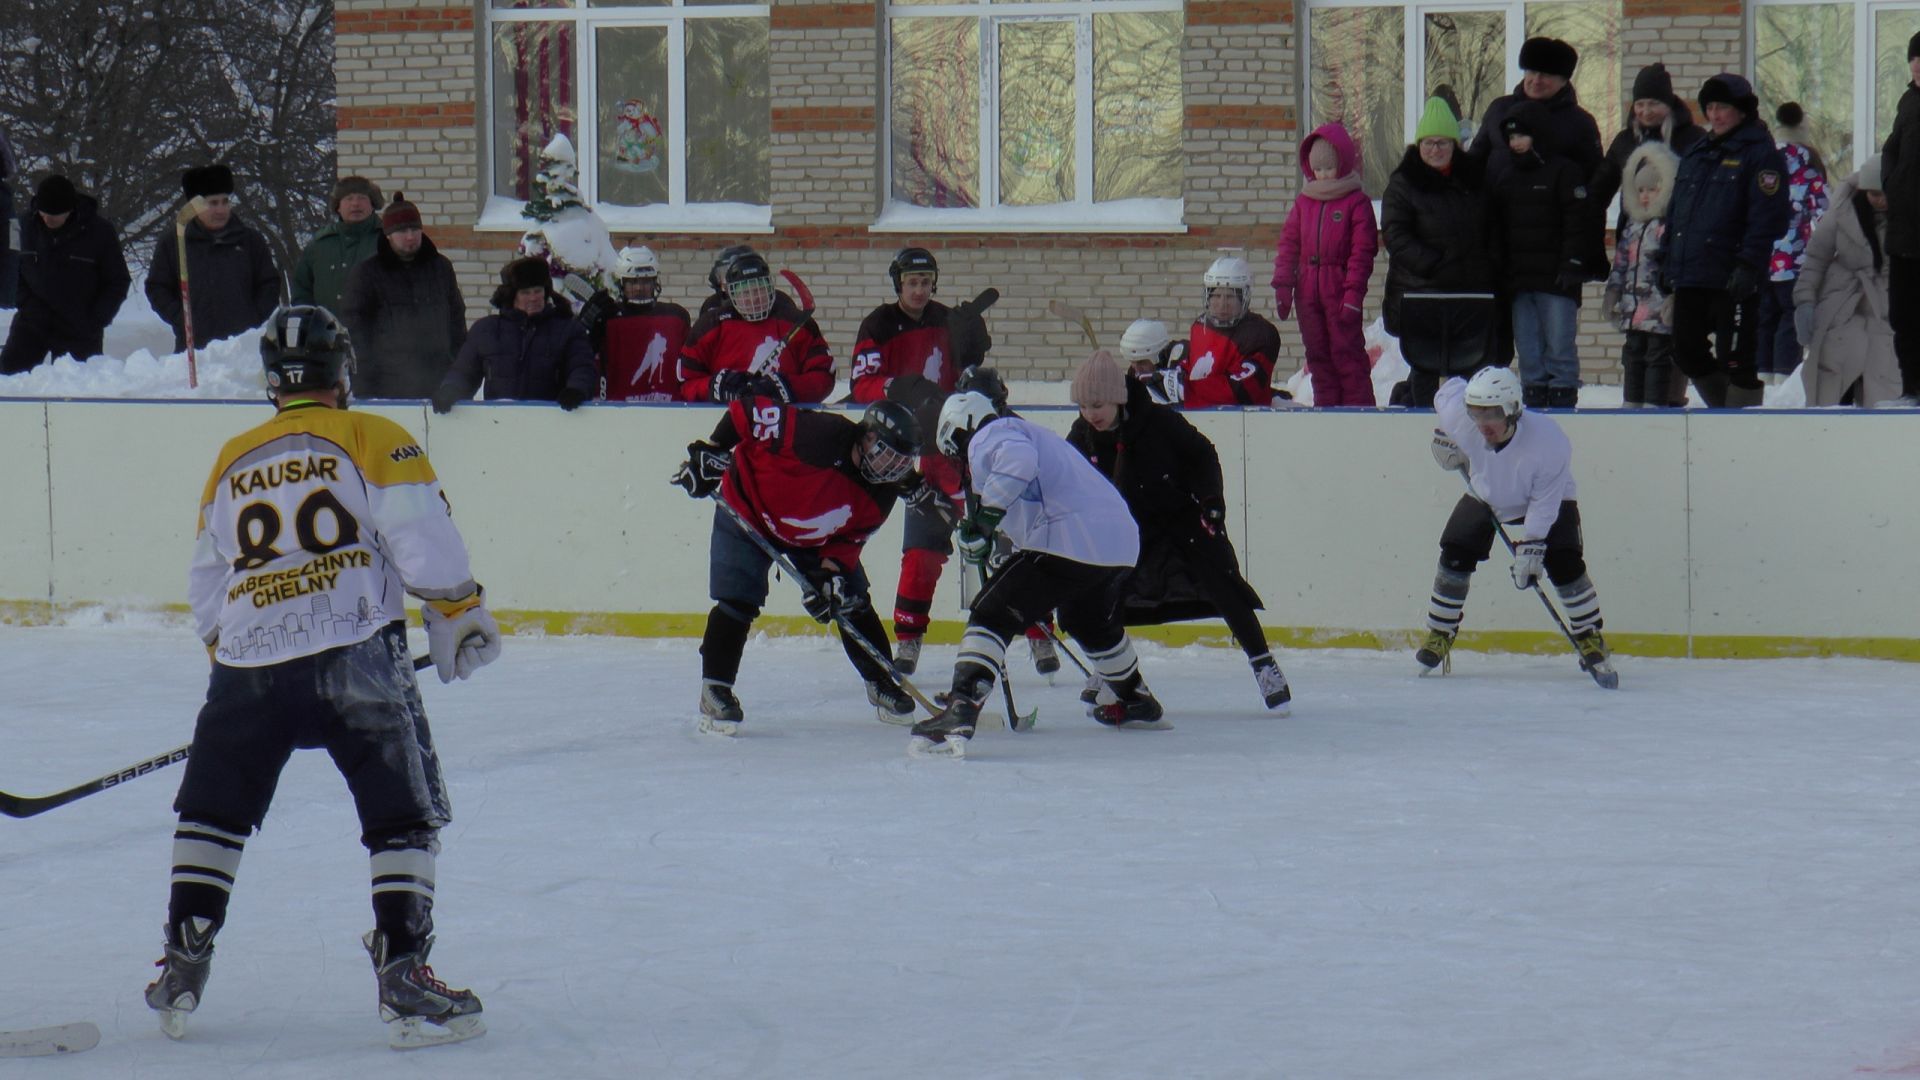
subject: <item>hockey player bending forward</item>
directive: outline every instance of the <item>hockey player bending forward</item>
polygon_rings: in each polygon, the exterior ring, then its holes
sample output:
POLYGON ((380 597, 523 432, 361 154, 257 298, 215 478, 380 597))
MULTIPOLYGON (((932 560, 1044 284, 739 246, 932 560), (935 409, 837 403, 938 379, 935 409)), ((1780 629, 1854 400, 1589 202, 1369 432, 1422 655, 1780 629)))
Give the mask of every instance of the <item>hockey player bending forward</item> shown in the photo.
POLYGON ((1415 657, 1425 669, 1449 670, 1451 648, 1460 627, 1471 574, 1490 554, 1497 523, 1518 524, 1511 575, 1516 589, 1532 588, 1544 574, 1554 585, 1585 667, 1608 659, 1597 595, 1586 569, 1568 438, 1551 417, 1523 409, 1521 380, 1510 368, 1488 367, 1466 380, 1451 377, 1436 393, 1434 404, 1439 425, 1431 447, 1437 463, 1445 470, 1468 469, 1472 492, 1458 501, 1440 537, 1441 552, 1428 614, 1429 633, 1415 657))
POLYGON ((964 459, 974 508, 959 529, 962 556, 976 563, 986 558, 999 531, 1011 540, 1014 554, 974 600, 954 670, 946 710, 913 726, 911 753, 963 756, 983 705, 1003 669, 1009 638, 1057 610, 1061 627, 1078 642, 1117 700, 1094 708, 1095 719, 1112 726, 1163 729, 1171 726, 1145 683, 1119 613, 1122 583, 1139 555, 1138 531, 1119 492, 1061 437, 1020 417, 1001 415, 986 396, 971 392, 953 395, 942 408, 936 443, 947 456, 964 459))
POLYGON ((765 541, 784 553, 806 577, 804 599, 807 613, 821 624, 839 620, 846 654, 866 684, 868 699, 883 722, 909 724, 916 706, 888 667, 873 659, 848 635, 849 626, 891 662, 886 635, 870 600, 869 582, 859 559, 866 541, 885 521, 898 497, 923 485, 911 470, 919 452, 919 434, 911 411, 895 401, 870 404, 859 423, 833 413, 800 409, 766 397, 732 401, 708 442, 695 442, 673 481, 697 499, 718 493, 727 505, 715 508, 710 549, 710 611, 702 643, 701 732, 732 737, 745 717, 733 689, 752 624, 767 599, 773 558, 760 544, 765 541), (761 534, 748 536, 726 506, 761 534))
POLYGON ((345 777, 370 855, 374 928, 363 938, 377 974, 378 1004, 394 1047, 403 1049, 471 1038, 484 1032, 481 1003, 470 991, 449 989, 429 968, 438 830, 450 821, 449 804, 405 640, 403 590, 422 599, 431 657, 443 683, 466 676, 499 656, 499 631, 469 570, 468 555, 427 457, 407 431, 379 416, 347 412, 352 349, 334 316, 319 307, 297 306, 277 310, 262 336, 260 349, 276 417, 225 444, 205 489, 190 579, 191 608, 214 663, 206 703, 198 715, 186 770, 174 806, 178 815, 162 971, 144 995, 170 1037, 181 1038, 208 980, 215 936, 223 924, 244 845, 266 815, 281 771, 294 748, 325 748, 345 777))

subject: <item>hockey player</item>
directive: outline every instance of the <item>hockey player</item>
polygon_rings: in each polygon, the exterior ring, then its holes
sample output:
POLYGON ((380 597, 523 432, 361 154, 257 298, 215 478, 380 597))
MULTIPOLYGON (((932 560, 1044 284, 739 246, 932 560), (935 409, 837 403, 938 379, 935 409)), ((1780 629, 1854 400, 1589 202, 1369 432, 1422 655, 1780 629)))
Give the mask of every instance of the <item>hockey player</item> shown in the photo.
POLYGON ((943 712, 914 724, 909 752, 963 757, 982 707, 1004 665, 1010 635, 1058 610, 1062 628, 1078 642, 1117 700, 1094 708, 1094 718, 1110 726, 1161 729, 1171 727, 1140 673, 1133 646, 1119 616, 1121 585, 1139 554, 1138 531, 1119 492, 1059 435, 1021 418, 1001 415, 985 395, 958 393, 943 406, 936 438, 941 452, 968 461, 969 490, 978 501, 959 531, 961 551, 971 562, 986 560, 997 534, 1004 531, 1014 544, 1011 558, 974 601, 943 712))
POLYGON ((484 1032, 481 1003, 470 991, 450 989, 429 969, 438 831, 450 821, 449 803, 405 641, 403 590, 422 599, 431 658, 443 683, 465 678, 500 654, 499 634, 429 461, 411 434, 381 416, 347 411, 353 356, 344 331, 324 308, 293 305, 273 314, 259 345, 276 417, 226 443, 205 488, 190 578, 191 607, 214 666, 174 809, 178 814, 162 971, 144 994, 166 1034, 178 1040, 202 998, 244 846, 267 812, 281 769, 295 748, 325 747, 346 779, 370 856, 375 928, 363 937, 377 974, 379 1011, 394 1047, 403 1049, 471 1038, 484 1032))
POLYGON ((735 258, 725 269, 728 304, 714 313, 712 325, 693 328, 682 354, 680 401, 727 403, 744 397, 765 396, 791 402, 824 402, 835 382, 834 359, 810 316, 772 285, 770 267, 763 257, 750 252, 735 258))
POLYGON ((1187 355, 1164 381, 1168 397, 1189 409, 1228 406, 1268 406, 1273 402, 1272 374, 1279 347, 1279 335, 1273 324, 1250 310, 1251 272, 1245 258, 1221 257, 1213 262, 1203 276, 1205 311, 1192 325, 1187 355))
POLYGON ((617 300, 600 291, 582 305, 579 319, 588 331, 601 368, 605 401, 678 401, 680 360, 690 326, 690 315, 681 305, 661 299, 658 260, 649 247, 629 245, 619 253, 617 268, 621 297, 617 300))
MULTIPOLYGON (((907 408, 886 400, 869 406, 859 423, 830 412, 798 409, 775 399, 758 397, 733 401, 708 441, 694 442, 673 481, 697 499, 716 493, 803 572, 806 611, 821 624, 841 618, 891 662, 884 630, 870 600, 868 580, 859 560, 866 540, 885 520, 898 496, 920 485, 912 471, 920 450, 918 427, 907 408)), ((702 643, 701 732, 736 735, 745 713, 733 690, 751 625, 766 601, 772 557, 722 508, 716 506, 711 540, 710 595, 713 600, 702 643)), ((891 672, 857 645, 842 626, 841 635, 849 659, 865 681, 868 699, 883 722, 910 723, 916 705, 891 672)))
POLYGON ((1457 502, 1440 538, 1441 553, 1427 620, 1430 631, 1415 657, 1426 670, 1450 670, 1450 650, 1460 627, 1471 574, 1490 554, 1498 521, 1519 526, 1511 572, 1515 588, 1529 589, 1544 575, 1554 584, 1585 668, 1608 659, 1596 590, 1586 571, 1569 440, 1551 417, 1524 409, 1521 379, 1509 368, 1488 366, 1468 380, 1452 377, 1439 388, 1434 401, 1438 427, 1431 447, 1436 461, 1444 470, 1468 469, 1472 491, 1457 502))
POLYGON ((1173 339, 1165 323, 1158 320, 1137 319, 1123 332, 1119 345, 1121 359, 1127 364, 1129 371, 1144 387, 1153 401, 1159 404, 1177 404, 1176 400, 1169 397, 1168 386, 1172 386, 1177 393, 1180 388, 1177 371, 1169 382, 1168 371, 1179 368, 1188 351, 1188 341, 1173 339))

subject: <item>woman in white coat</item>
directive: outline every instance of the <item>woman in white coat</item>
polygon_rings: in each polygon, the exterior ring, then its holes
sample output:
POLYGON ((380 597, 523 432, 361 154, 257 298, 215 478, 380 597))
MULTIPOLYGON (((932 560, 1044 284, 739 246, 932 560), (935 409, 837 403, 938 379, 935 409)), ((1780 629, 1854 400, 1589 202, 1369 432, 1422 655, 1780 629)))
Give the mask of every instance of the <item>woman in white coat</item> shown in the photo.
POLYGON ((1808 406, 1837 406, 1858 383, 1851 402, 1865 408, 1900 395, 1901 384, 1889 316, 1888 258, 1885 251, 1887 198, 1881 188, 1881 160, 1877 154, 1833 189, 1830 211, 1816 224, 1794 292, 1796 330, 1808 349, 1801 371, 1808 406))

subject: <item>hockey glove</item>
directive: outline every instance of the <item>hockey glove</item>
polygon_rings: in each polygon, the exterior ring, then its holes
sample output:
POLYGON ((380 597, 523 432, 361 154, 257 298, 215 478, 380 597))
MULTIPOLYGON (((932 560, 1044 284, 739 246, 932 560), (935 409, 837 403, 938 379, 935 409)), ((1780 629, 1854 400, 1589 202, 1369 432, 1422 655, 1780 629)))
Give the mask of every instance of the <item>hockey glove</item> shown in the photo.
POLYGON ((976 565, 985 565, 992 551, 994 535, 1005 514, 1005 510, 982 504, 960 525, 957 540, 957 545, 962 555, 967 561, 976 565))
POLYGON ((556 395, 556 401, 563 410, 570 412, 578 408, 589 396, 587 392, 570 386, 561 388, 556 395))
POLYGON ((586 299, 582 301, 576 318, 591 337, 597 339, 606 322, 617 308, 617 303, 606 290, 596 290, 586 299))
POLYGON ((705 498, 717 491, 732 461, 731 454, 708 442, 696 441, 688 446, 688 458, 671 478, 671 482, 685 489, 692 498, 705 498))
POLYGON ((1511 569, 1511 574, 1515 587, 1522 590, 1536 586, 1544 572, 1543 562, 1547 544, 1542 540, 1522 540, 1514 544, 1514 559, 1511 569))
POLYGON ((1736 304, 1743 302, 1755 294, 1759 285, 1759 274, 1751 265, 1742 263, 1736 266, 1729 277, 1726 289, 1729 298, 1736 304))
POLYGON ((1167 402, 1176 405, 1180 404, 1184 398, 1184 383, 1181 369, 1177 367, 1169 367, 1158 374, 1162 381, 1162 386, 1167 402))
POLYGON ((951 530, 958 524, 959 515, 953 503, 931 483, 924 480, 908 494, 906 501, 909 507, 915 510, 938 518, 945 529, 951 530))
POLYGON ((737 400, 759 397, 771 398, 784 402, 792 399, 783 380, 777 376, 743 370, 731 369, 715 373, 710 384, 710 399, 717 403, 726 403, 737 400))
POLYGON ((482 604, 483 594, 477 590, 472 596, 460 601, 429 601, 422 607, 422 616, 427 630, 429 655, 443 685, 456 679, 466 679, 476 670, 498 658, 501 650, 500 631, 494 618, 482 604))
POLYGON ((843 573, 823 571, 813 577, 809 587, 803 594, 803 606, 810 617, 823 624, 833 621, 835 617, 850 619, 869 604, 868 595, 855 578, 843 573))
POLYGON ((1437 464, 1446 471, 1464 470, 1469 460, 1459 444, 1443 431, 1436 429, 1431 445, 1431 451, 1437 464))

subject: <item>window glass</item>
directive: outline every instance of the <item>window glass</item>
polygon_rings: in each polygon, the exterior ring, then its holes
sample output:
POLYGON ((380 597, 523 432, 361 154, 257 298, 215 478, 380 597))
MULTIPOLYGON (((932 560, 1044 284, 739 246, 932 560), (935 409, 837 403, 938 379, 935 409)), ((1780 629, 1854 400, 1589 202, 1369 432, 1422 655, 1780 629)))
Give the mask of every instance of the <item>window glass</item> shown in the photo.
MULTIPOLYGON (((1798 101, 1807 114, 1806 126, 1814 147, 1825 159, 1834 178, 1846 175, 1853 167, 1855 9, 1851 4, 1765 5, 1754 10, 1756 88, 1763 118, 1771 127, 1777 106, 1786 101, 1798 101)), ((1906 38, 1898 44, 1903 58, 1906 38)))
POLYGON ((891 185, 892 199, 922 207, 978 207, 980 195, 980 21, 972 18, 893 18, 889 20, 891 185))
POLYGON ((769 71, 769 21, 762 18, 730 19, 689 19, 686 24, 687 201, 692 202, 735 202, 763 204, 770 202, 771 99, 769 71))
POLYGON ((1014 206, 1041 205, 1073 200, 1075 194, 1076 112, 1074 25, 1064 20, 1005 21, 999 22, 999 176, 1001 204, 1014 206))
POLYGON ((596 35, 597 63, 596 105, 599 119, 597 164, 600 201, 623 205, 638 206, 669 202, 669 152, 665 126, 669 114, 668 31, 664 26, 602 28, 596 35))
POLYGON ((1867 138, 1876 151, 1891 131, 1900 99, 1911 81, 1911 77, 1906 55, 1908 42, 1915 33, 1920 31, 1920 9, 1884 9, 1875 12, 1873 27, 1876 63, 1872 75, 1874 130, 1867 138))
POLYGON ((1461 143, 1470 144, 1480 125, 1480 121, 1492 101, 1508 93, 1506 49, 1506 15, 1504 11, 1447 11, 1426 13, 1423 19, 1425 38, 1425 95, 1445 98, 1461 118, 1461 143))
POLYGON ((571 22, 507 22, 494 25, 491 48, 493 81, 492 126, 494 156, 493 191, 523 200, 530 197, 540 151, 555 134, 566 134, 570 140, 576 138, 575 31, 571 22))
POLYGON ((1094 200, 1103 201, 1142 197, 1179 198, 1182 192, 1184 159, 1181 72, 1181 51, 1184 38, 1183 18, 1179 11, 1094 15, 1094 200))
POLYGON ((1342 120, 1362 151, 1365 191, 1378 198, 1407 147, 1404 8, 1396 7, 1363 7, 1359 8, 1315 8, 1310 13, 1311 55, 1311 113, 1314 125, 1342 120))

